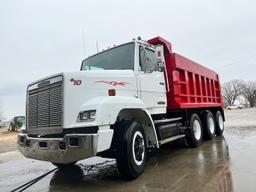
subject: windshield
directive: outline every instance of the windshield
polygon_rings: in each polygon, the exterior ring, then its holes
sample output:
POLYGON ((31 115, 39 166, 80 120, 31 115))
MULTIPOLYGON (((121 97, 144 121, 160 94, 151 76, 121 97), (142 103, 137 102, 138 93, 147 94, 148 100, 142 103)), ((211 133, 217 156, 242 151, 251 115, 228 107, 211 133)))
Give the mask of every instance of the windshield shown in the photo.
POLYGON ((128 43, 108 50, 90 57, 83 61, 82 65, 81 70, 126 70, 128 69, 133 70, 134 68, 134 43, 128 43))

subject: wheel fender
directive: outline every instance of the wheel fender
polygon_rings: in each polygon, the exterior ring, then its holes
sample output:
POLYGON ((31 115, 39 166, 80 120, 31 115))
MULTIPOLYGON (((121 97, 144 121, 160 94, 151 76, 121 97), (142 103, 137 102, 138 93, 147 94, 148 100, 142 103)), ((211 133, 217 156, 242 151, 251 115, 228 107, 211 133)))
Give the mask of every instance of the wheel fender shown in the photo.
POLYGON ((118 96, 110 96, 108 97, 97 97, 90 100, 85 103, 81 106, 80 111, 96 110, 96 115, 94 123, 98 125, 103 125, 114 124, 121 110, 128 108, 133 109, 139 108, 140 109, 144 109, 146 108, 144 104, 140 99, 128 97, 118 96))
POLYGON ((146 144, 148 148, 159 148, 159 145, 157 136, 156 131, 153 120, 151 117, 150 113, 145 109, 141 109, 138 108, 134 109, 125 109, 121 110, 118 116, 119 117, 122 119, 134 119, 140 123, 142 124, 146 138, 147 143, 146 144))
POLYGON ((97 97, 90 100, 85 103, 81 106, 80 111, 96 110, 96 114, 95 121, 89 123, 99 127, 105 127, 105 125, 114 125, 118 117, 130 119, 134 118, 139 119, 142 124, 144 125, 145 133, 151 144, 155 147, 159 147, 157 136, 154 124, 150 114, 147 110, 145 105, 141 99, 121 96, 109 96, 107 97, 97 97))

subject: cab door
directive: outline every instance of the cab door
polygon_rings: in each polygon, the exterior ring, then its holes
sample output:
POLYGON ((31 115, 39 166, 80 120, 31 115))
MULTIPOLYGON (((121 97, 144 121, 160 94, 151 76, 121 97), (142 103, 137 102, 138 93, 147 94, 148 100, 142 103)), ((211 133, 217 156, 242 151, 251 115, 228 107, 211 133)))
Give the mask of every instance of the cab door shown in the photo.
POLYGON ((164 73, 163 71, 158 71, 157 66, 157 58, 153 49, 140 46, 139 49, 139 62, 140 68, 138 77, 139 81, 139 92, 140 98, 145 104, 148 110, 151 114, 157 114, 166 113, 167 102, 166 93, 166 87, 164 73))

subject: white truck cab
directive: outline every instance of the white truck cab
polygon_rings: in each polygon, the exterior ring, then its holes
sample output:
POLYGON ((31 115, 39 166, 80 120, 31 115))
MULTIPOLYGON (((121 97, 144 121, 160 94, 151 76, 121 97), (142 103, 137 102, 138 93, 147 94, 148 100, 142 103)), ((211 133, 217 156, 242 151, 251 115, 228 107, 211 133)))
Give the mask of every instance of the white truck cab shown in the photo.
POLYGON ((27 89, 26 110, 26 129, 21 132, 18 136, 19 149, 26 157, 51 162, 58 166, 63 166, 73 164, 77 161, 97 155, 103 155, 112 152, 111 156, 117 159, 117 163, 120 171, 129 178, 135 178, 143 171, 146 155, 146 148, 158 148, 159 146, 157 135, 151 115, 158 114, 165 114, 167 105, 166 92, 166 84, 164 74, 164 66, 163 49, 161 45, 154 46, 140 40, 133 40, 133 41, 98 53, 88 58, 83 61, 79 72, 69 72, 56 74, 39 80, 29 84, 27 89), (127 172, 127 167, 132 167, 127 172))

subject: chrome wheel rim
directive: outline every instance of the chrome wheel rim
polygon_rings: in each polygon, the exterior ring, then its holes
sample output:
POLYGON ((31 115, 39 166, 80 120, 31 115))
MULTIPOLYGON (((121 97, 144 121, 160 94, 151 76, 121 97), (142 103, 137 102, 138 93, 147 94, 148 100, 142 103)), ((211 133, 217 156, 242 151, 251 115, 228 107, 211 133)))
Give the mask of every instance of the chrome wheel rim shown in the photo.
POLYGON ((202 132, 201 134, 201 126, 199 121, 197 120, 196 119, 193 123, 193 129, 194 135, 196 139, 196 140, 200 140, 202 132))
POLYGON ((223 120, 222 115, 219 115, 218 119, 219 127, 221 131, 224 129, 224 124, 223 120))
POLYGON ((214 121, 212 117, 211 116, 208 120, 209 130, 211 134, 214 134, 215 132, 215 128, 214 121))
POLYGON ((143 136, 141 132, 140 131, 136 131, 133 137, 132 144, 132 152, 134 161, 138 166, 142 164, 144 160, 145 156, 145 145, 143 136))

